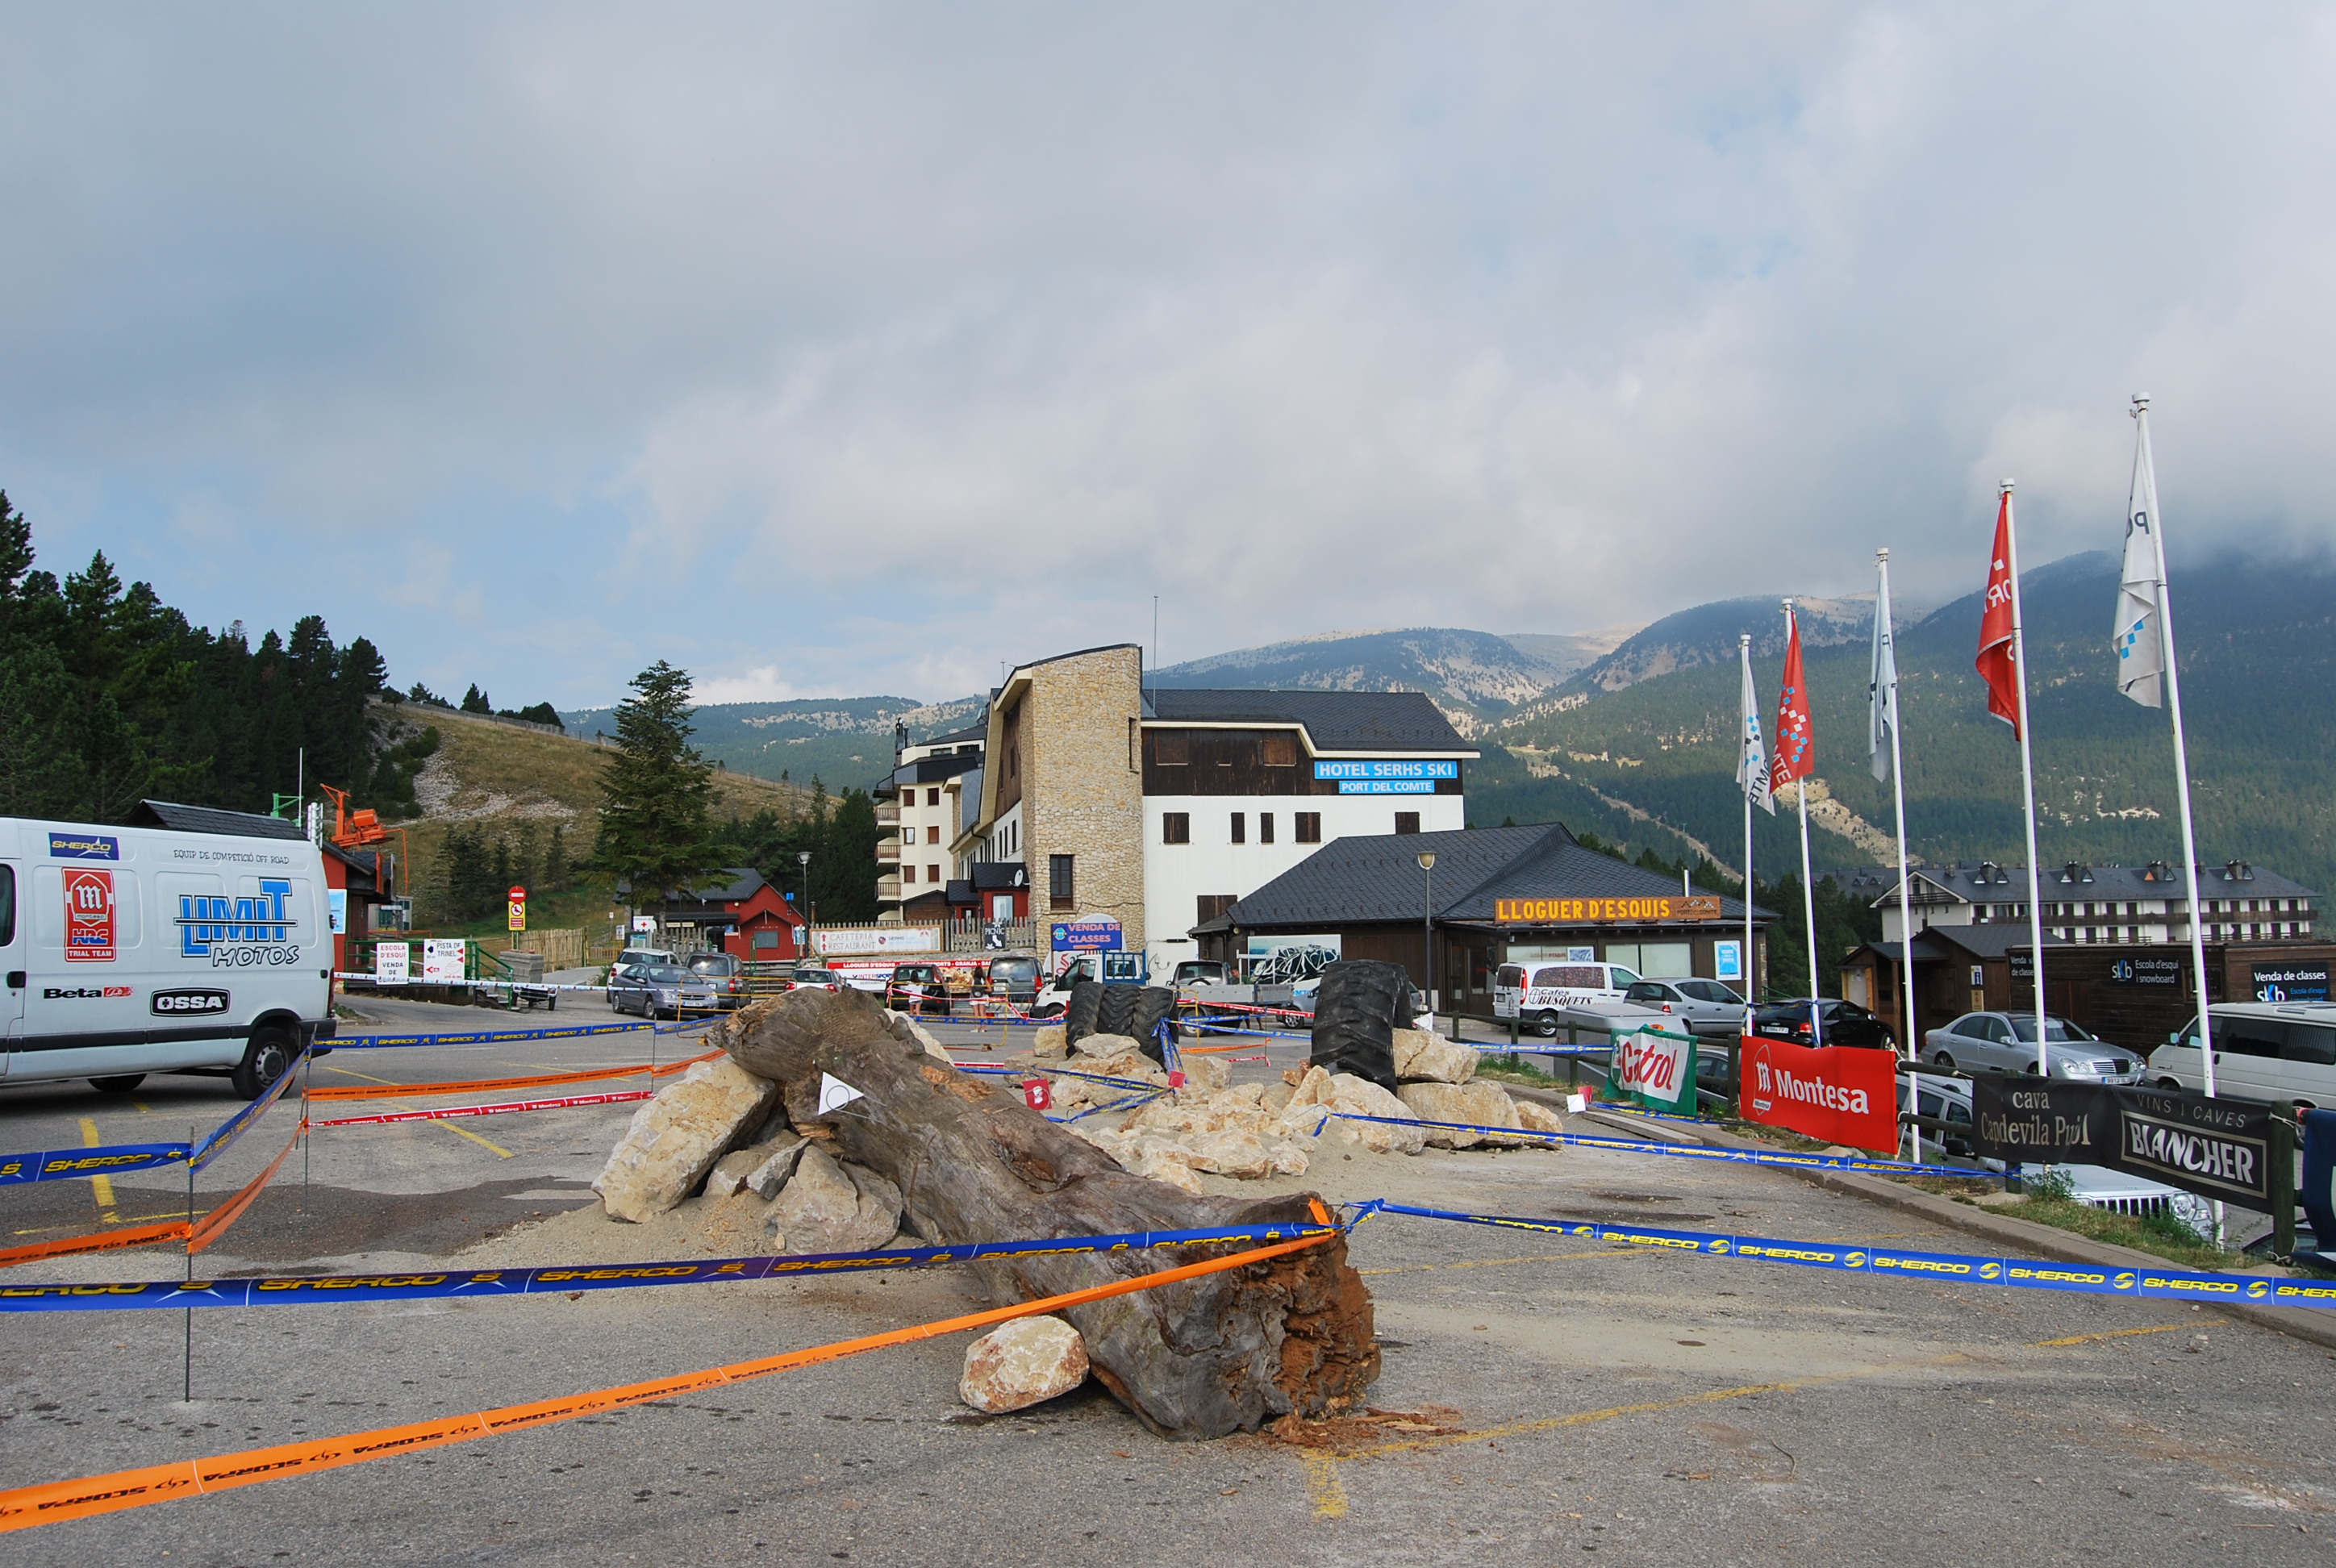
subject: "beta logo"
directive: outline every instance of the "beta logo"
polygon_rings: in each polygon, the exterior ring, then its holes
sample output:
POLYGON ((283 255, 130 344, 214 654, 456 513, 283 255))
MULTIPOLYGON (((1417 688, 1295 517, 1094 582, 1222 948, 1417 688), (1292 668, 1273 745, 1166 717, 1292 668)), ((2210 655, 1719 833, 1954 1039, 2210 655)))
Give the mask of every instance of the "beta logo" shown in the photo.
POLYGON ((133 995, 133 989, 127 986, 44 988, 43 1000, 80 999, 102 999, 125 998, 133 995))
POLYGON ((226 1013, 230 1007, 230 993, 223 989, 180 989, 154 992, 150 1002, 150 1013, 160 1016, 209 1015, 226 1013))

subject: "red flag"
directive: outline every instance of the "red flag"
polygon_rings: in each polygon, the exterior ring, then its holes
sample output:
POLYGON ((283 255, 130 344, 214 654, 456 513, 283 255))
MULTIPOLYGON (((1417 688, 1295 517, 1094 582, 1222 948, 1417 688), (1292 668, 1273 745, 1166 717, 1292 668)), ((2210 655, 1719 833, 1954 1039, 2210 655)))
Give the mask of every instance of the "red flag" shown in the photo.
POLYGON ((1776 748, 1770 766, 1771 793, 1780 791, 1786 784, 1809 775, 1814 770, 1813 732, 1804 674, 1802 651, 1796 620, 1788 614, 1788 638, 1776 729, 1776 748))
POLYGON ((2010 496, 2008 489, 2002 495, 1988 579, 1979 650, 1974 665, 1989 687, 1989 712, 2010 725, 2018 735, 2020 728, 2020 673, 2016 667, 2014 646, 2016 629, 2010 563, 2012 515, 2010 496))

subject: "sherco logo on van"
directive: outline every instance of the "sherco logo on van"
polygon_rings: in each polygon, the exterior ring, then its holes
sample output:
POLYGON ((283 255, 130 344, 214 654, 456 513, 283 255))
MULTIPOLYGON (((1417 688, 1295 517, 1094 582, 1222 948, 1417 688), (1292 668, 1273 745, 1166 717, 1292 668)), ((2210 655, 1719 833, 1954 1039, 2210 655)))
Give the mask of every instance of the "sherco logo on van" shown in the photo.
POLYGON ((112 861, 120 860, 119 839, 110 835, 68 833, 52 830, 48 836, 49 853, 54 858, 88 859, 112 861))
POLYGON ((150 1012, 162 1016, 225 1013, 230 1006, 230 992, 221 989, 180 989, 155 992, 150 1000, 150 1012))
POLYGON ((300 948, 291 936, 297 924, 286 909, 292 884, 284 879, 262 878, 258 882, 262 896, 229 898, 181 894, 176 923, 180 934, 180 956, 188 958, 209 958, 213 967, 295 964, 299 960, 300 948))

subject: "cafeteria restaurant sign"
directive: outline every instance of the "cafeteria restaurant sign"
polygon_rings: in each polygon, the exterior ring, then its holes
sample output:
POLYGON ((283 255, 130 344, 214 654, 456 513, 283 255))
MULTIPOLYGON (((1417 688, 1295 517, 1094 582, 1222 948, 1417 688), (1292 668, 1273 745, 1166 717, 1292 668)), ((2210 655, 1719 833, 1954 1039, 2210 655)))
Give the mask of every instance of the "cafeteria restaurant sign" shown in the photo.
POLYGON ((1723 919, 1721 898, 1713 895, 1669 896, 1627 898, 1499 899, 1494 901, 1494 920, 1498 923, 1539 924, 1635 922, 1671 920, 1714 920, 1723 919))

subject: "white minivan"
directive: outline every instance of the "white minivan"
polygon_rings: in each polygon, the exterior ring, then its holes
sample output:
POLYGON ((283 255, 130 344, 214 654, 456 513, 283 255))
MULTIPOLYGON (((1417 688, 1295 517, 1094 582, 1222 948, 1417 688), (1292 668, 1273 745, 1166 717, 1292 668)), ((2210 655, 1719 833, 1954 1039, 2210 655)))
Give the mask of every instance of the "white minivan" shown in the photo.
POLYGON ((1554 1038, 1560 1028, 1559 1012, 1565 1008, 1623 1002, 1628 988, 1640 980, 1637 973, 1624 966, 1597 962, 1537 962, 1527 964, 1504 964, 1496 971, 1494 982, 1494 1012, 1496 1018, 1516 1018, 1543 1037, 1554 1038))
POLYGON ((125 1094, 151 1072, 188 1072, 227 1076, 247 1098, 262 1093, 310 1042, 331 1034, 332 939, 322 852, 288 821, 155 803, 146 813, 180 827, 100 826, 0 817, 0 1021, 8 1048, 0 1074, 9 1085, 88 1077, 100 1090, 125 1094))
MULTIPOLYGON (((2323 1003, 2238 1003, 2215 1005, 2210 1008, 2217 1095, 2276 1104, 2336 1110, 2336 1004, 2323 1003)), ((2163 1086, 2200 1090, 2205 1085, 2195 1018, 2149 1055, 2148 1079, 2163 1086)))

